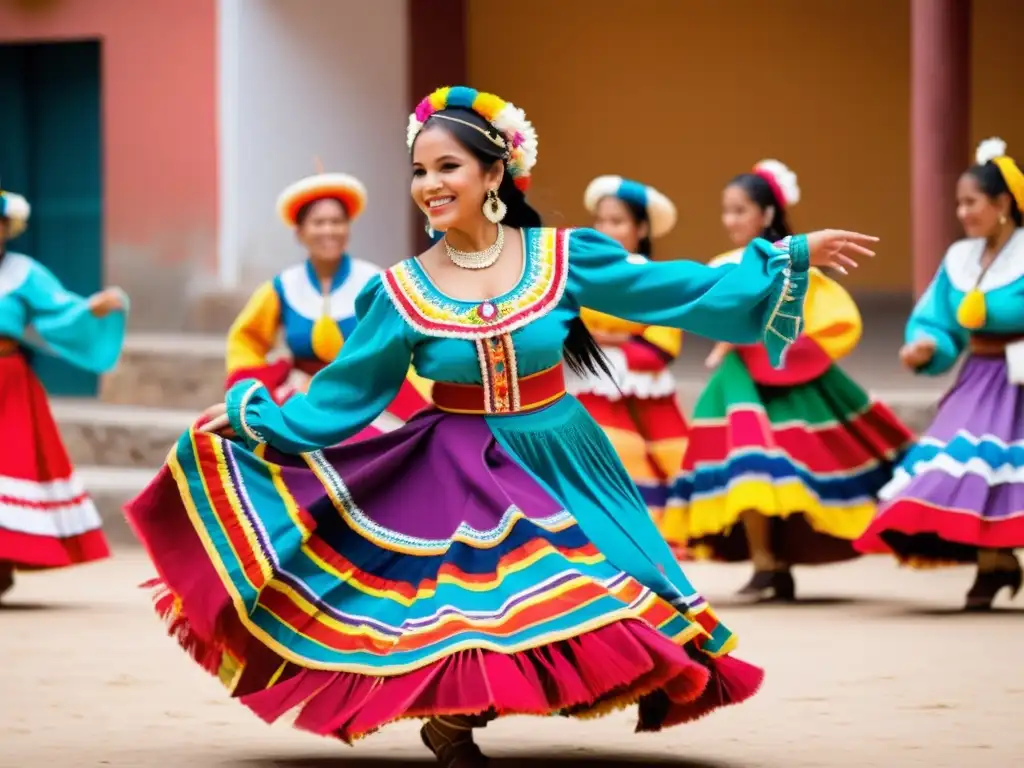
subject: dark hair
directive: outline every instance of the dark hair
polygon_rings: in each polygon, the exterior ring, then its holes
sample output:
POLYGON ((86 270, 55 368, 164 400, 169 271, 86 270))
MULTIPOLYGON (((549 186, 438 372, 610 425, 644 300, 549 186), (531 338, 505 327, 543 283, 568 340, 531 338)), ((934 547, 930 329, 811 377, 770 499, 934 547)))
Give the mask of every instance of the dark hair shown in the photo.
POLYGON ((1004 194, 1008 196, 1010 203, 1010 217, 1017 227, 1024 227, 1024 222, 1021 211, 1005 180, 999 167, 995 162, 989 161, 983 164, 976 164, 967 169, 965 174, 973 178, 984 195, 993 200, 1004 194))
POLYGON ((312 209, 316 204, 325 200, 332 200, 338 203, 341 207, 345 215, 346 220, 350 220, 350 214, 347 206, 343 200, 333 197, 321 197, 307 202, 299 208, 295 216, 296 226, 301 227, 310 213, 312 209))
POLYGON ((646 206, 634 201, 618 198, 624 203, 630 214, 636 226, 643 224, 647 224, 648 228, 648 235, 640 239, 637 250, 639 254, 649 257, 653 257, 653 248, 650 233, 650 219, 646 206))
MULTIPOLYGON (((476 158, 485 170, 490 168, 497 162, 507 163, 505 151, 493 141, 501 138, 496 129, 475 111, 461 108, 448 108, 432 114, 425 122, 421 132, 433 127, 442 128, 451 135, 476 158), (456 119, 446 121, 445 116, 456 119)), ((614 377, 603 352, 578 315, 570 322, 563 348, 564 358, 570 369, 581 375, 606 373, 614 382, 614 377)), ((541 215, 527 201, 525 195, 515 184, 506 164, 505 171, 497 193, 507 210, 502 223, 510 227, 522 229, 542 227, 541 215)))
POLYGON ((753 173, 743 173, 732 179, 726 186, 736 186, 743 190, 751 200, 763 211, 770 207, 774 208, 774 214, 771 221, 762 231, 759 236, 771 242, 779 241, 793 234, 787 219, 785 203, 777 198, 769 182, 760 175, 753 173))

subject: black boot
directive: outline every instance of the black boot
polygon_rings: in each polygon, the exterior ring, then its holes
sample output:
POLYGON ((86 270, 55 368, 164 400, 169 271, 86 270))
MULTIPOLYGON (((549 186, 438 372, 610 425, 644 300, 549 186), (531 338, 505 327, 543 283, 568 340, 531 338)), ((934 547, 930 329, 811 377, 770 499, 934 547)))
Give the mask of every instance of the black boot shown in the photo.
POLYGON ((739 591, 739 595, 746 598, 752 598, 760 602, 764 601, 791 602, 795 601, 795 583, 790 569, 776 569, 774 570, 756 570, 748 583, 739 591))
POLYGON ((420 734, 423 742, 445 768, 487 768, 489 761, 473 740, 473 719, 465 716, 431 718, 421 729, 420 734))
POLYGON ((1019 591, 1024 581, 1024 572, 1018 562, 1015 569, 1003 569, 987 571, 979 571, 973 584, 967 594, 964 610, 970 612, 987 611, 991 609, 994 599, 1002 588, 1009 588, 1011 592, 1011 598, 1015 597, 1019 591))
POLYGON ((12 564, 8 563, 0 563, 0 599, 14 586, 14 569, 12 564))

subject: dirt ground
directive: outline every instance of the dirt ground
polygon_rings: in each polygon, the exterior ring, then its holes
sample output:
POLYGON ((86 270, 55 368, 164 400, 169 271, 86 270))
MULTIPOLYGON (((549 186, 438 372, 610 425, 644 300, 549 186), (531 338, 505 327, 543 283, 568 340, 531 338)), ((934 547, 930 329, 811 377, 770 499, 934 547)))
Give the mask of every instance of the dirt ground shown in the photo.
MULTIPOLYGON (((751 702, 658 735, 634 735, 629 710, 593 722, 515 718, 490 725, 478 739, 498 768, 561 766, 664 765, 682 768, 799 768, 944 767, 1011 768, 1024 760, 1024 596, 990 615, 964 616, 955 611, 972 577, 967 569, 918 573, 899 570, 883 558, 797 573, 805 604, 790 607, 730 606, 728 596, 746 578, 744 567, 699 565, 687 570, 740 637, 741 657, 767 668, 766 686, 751 702)), ((269 728, 228 697, 167 638, 137 584, 151 574, 139 550, 126 550, 111 561, 66 572, 22 576, 0 617, 0 766, 7 768, 101 766, 180 768, 308 768, 431 765, 411 722, 392 726, 353 748, 292 730, 283 723, 269 728)))

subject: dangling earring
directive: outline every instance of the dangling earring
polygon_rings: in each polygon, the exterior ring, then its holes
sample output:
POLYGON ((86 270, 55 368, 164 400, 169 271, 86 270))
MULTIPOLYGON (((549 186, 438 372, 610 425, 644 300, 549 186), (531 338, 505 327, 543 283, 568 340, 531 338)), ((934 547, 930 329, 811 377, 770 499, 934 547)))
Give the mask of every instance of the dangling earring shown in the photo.
POLYGON ((1008 220, 1006 215, 1005 214, 1001 214, 999 219, 999 223, 1002 227, 1006 225, 1008 220))
POLYGON ((488 191, 482 208, 484 216, 492 223, 497 224, 503 220, 507 212, 507 207, 499 197, 496 190, 492 189, 488 191))
POLYGON ((424 229, 427 235, 432 239, 435 237, 435 231, 431 225, 428 220, 425 225, 424 229))

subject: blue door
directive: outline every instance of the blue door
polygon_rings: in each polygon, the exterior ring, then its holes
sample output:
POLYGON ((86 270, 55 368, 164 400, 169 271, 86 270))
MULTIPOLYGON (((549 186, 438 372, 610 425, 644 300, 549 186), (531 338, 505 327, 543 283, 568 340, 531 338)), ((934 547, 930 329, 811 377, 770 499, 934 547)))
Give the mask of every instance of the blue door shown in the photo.
MULTIPOLYGON (((99 42, 73 42, 65 43, 0 45, 0 186, 26 195, 33 209, 28 232, 9 244, 9 249, 29 254, 51 269, 68 289, 87 296, 103 285, 101 146, 100 47, 99 42)), ((95 396, 98 390, 98 377, 41 354, 33 363, 49 393, 67 396, 95 396)))

